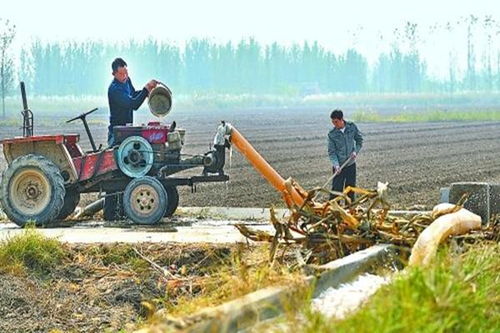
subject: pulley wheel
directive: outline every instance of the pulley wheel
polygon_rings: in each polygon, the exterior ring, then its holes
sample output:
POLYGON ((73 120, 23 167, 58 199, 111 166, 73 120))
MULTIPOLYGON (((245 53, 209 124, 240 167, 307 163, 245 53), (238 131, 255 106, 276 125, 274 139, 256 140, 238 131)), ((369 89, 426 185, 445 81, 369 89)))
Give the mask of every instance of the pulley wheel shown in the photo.
POLYGON ((120 145, 116 153, 116 160, 121 171, 126 175, 132 178, 137 178, 145 176, 151 169, 154 161, 154 153, 151 144, 145 139, 139 136, 132 136, 125 139, 120 145))

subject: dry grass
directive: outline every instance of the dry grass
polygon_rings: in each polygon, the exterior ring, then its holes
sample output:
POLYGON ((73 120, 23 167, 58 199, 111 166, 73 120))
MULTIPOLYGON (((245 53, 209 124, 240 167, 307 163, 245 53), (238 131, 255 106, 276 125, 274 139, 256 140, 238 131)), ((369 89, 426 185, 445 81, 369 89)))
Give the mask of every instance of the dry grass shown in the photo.
POLYGON ((260 257, 269 251, 255 246, 235 245, 185 244, 79 244, 69 245, 43 236, 34 229, 29 229, 21 234, 2 243, 0 247, 0 287, 3 291, 0 295, 0 331, 48 331, 55 329, 66 331, 108 331, 131 330, 141 324, 150 313, 163 307, 175 313, 189 312, 207 305, 214 305, 271 284, 289 280, 289 273, 284 266, 269 267, 260 257))
POLYGON ((179 316, 191 314, 205 307, 215 306, 242 296, 262 288, 275 285, 286 285, 299 284, 303 282, 303 276, 300 271, 290 266, 276 262, 270 266, 267 259, 269 250, 267 246, 248 248, 240 243, 231 255, 229 260, 213 267, 211 272, 197 281, 190 281, 189 286, 173 285, 168 289, 164 302, 165 308, 170 315, 179 316))

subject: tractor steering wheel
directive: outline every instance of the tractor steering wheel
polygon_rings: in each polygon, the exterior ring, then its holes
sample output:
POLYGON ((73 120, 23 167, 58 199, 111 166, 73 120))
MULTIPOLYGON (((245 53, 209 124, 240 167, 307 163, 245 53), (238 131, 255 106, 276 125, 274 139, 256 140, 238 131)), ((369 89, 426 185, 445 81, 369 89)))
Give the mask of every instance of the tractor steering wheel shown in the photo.
POLYGON ((97 152, 98 150, 96 147, 91 133, 86 119, 86 116, 98 110, 98 108, 95 108, 91 110, 76 117, 66 121, 66 123, 69 123, 79 119, 82 120, 84 126, 90 142, 93 149, 92 152, 97 152))
POLYGON ((78 116, 66 121, 66 123, 69 123, 79 119, 85 119, 86 116, 98 110, 98 108, 95 108, 91 110, 78 116))

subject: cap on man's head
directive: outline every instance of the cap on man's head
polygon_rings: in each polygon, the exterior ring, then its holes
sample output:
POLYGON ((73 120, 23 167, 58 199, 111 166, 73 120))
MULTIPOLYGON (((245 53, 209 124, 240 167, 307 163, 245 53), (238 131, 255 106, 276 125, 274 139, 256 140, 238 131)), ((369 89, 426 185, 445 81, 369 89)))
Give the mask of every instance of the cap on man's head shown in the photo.
POLYGON ((113 73, 115 73, 118 69, 118 68, 122 67, 126 67, 127 65, 127 63, 121 58, 115 58, 111 65, 113 73))
POLYGON ((341 110, 337 109, 336 109, 331 112, 330 117, 332 119, 338 119, 342 120, 343 118, 343 112, 341 110))

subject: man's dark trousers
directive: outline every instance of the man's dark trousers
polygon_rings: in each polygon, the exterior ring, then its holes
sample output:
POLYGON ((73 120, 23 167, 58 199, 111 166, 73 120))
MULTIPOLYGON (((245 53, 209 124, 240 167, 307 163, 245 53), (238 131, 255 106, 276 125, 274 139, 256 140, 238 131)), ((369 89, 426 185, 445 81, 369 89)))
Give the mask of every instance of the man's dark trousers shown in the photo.
MULTIPOLYGON (((338 175, 333 178, 332 185, 332 191, 341 192, 348 186, 356 187, 356 162, 354 164, 344 167, 338 175)), ((354 200, 354 193, 350 191, 349 196, 352 201, 354 200)), ((330 200, 336 197, 335 195, 330 195, 330 200)), ((335 173, 335 169, 336 168, 332 167, 333 173, 335 173)))

